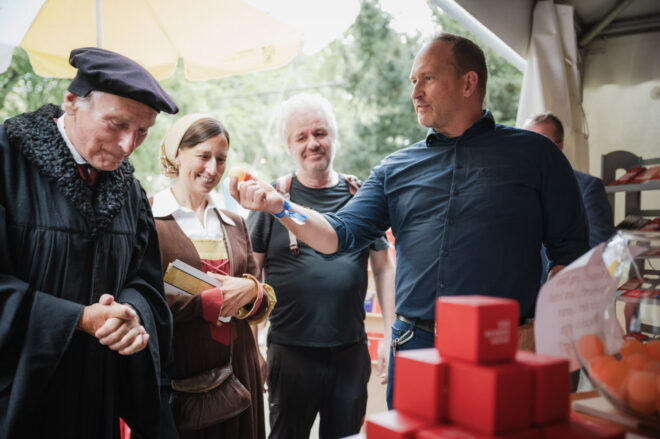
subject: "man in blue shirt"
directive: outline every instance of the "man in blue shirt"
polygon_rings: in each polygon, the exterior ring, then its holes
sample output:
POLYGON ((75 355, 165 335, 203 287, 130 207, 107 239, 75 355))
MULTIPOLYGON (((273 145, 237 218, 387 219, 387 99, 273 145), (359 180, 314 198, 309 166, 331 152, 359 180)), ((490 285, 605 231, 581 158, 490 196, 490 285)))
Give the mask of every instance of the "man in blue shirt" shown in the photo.
MULTIPOLYGON (((490 112, 482 108, 486 90, 487 72, 483 51, 469 39, 450 34, 440 34, 422 48, 415 58, 411 72, 412 98, 420 124, 430 128, 426 139, 388 156, 376 167, 353 199, 337 213, 321 215, 297 205, 285 203, 266 182, 254 180, 242 183, 230 182, 231 193, 244 207, 272 213, 301 239, 321 253, 334 254, 366 246, 391 226, 396 242, 396 319, 392 328, 393 350, 433 347, 435 303, 437 296, 475 294, 514 298, 520 302, 521 320, 532 317, 542 269, 539 254, 542 243, 546 245, 553 273, 588 250, 586 216, 575 177, 569 163, 552 141, 538 134, 496 124, 490 112), (307 216, 305 224, 297 224, 290 216, 299 212, 307 216)), ((391 360, 387 398, 390 406, 393 374, 391 360)))

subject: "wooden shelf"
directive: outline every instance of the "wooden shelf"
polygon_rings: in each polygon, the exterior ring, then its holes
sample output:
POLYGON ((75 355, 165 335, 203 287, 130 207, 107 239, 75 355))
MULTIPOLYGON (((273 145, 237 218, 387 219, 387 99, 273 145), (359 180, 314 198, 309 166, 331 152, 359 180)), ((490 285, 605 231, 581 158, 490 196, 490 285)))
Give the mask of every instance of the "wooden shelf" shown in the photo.
POLYGON ((634 184, 627 184, 612 186, 606 186, 605 189, 607 193, 620 192, 634 192, 650 190, 660 190, 660 181, 651 181, 646 183, 634 184))

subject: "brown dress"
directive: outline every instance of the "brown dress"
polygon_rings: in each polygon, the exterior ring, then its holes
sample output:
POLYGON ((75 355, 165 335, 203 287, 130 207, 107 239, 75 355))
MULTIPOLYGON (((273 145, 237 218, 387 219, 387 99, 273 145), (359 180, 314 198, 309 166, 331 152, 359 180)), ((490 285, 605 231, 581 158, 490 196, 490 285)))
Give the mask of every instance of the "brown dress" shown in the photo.
MULTIPOLYGON (((168 370, 171 379, 182 379, 227 364, 229 356, 229 347, 218 342, 211 337, 208 322, 202 318, 202 308, 201 295, 195 296, 167 296, 168 303, 172 312, 174 321, 173 341, 174 365, 168 370)), ((265 439, 265 424, 261 375, 257 353, 257 347, 248 322, 244 320, 234 319, 238 337, 234 342, 233 365, 234 374, 251 393, 252 403, 249 408, 236 417, 222 423, 198 431, 180 431, 181 439, 218 438, 265 439)), ((155 219, 160 245, 161 256, 164 269, 172 262, 178 259, 198 269, 202 269, 199 255, 192 242, 179 227, 172 215, 155 219)), ((222 212, 234 221, 235 226, 223 222, 228 251, 230 275, 239 277, 246 273, 258 276, 248 232, 244 220, 236 214, 223 210, 222 212)), ((268 299, 265 295, 255 317, 263 316, 268 310, 268 299)))

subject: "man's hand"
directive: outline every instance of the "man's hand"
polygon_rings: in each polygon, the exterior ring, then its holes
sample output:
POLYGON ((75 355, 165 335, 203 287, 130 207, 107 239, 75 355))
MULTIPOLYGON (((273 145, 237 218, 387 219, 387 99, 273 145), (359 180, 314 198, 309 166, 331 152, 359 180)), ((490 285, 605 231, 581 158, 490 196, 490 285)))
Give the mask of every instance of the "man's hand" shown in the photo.
POLYGON ((123 355, 130 355, 146 347, 149 336, 139 322, 138 315, 132 307, 114 302, 113 296, 104 293, 97 303, 85 307, 82 314, 77 328, 97 338, 103 344, 123 355))
POLYGON ((273 214, 277 214, 283 210, 283 199, 272 186, 267 183, 260 180, 254 179, 238 182, 237 177, 230 177, 229 186, 229 190, 232 197, 236 199, 242 207, 251 210, 255 210, 273 214))
POLYGON ((376 375, 380 377, 380 384, 386 384, 388 376, 388 368, 390 349, 390 345, 389 341, 391 340, 391 332, 388 337, 386 333, 384 337, 379 343, 378 361, 377 364, 376 375))
POLYGON ((220 281, 223 296, 223 300, 220 312, 220 317, 232 317, 237 315, 239 310, 244 306, 253 301, 258 293, 258 288, 254 281, 248 278, 227 276, 217 274, 208 272, 208 274, 220 281))
POLYGON ((107 319, 104 325, 96 332, 95 336, 99 339, 100 343, 107 346, 111 349, 118 352, 122 355, 130 355, 139 352, 147 346, 149 336, 143 326, 133 320, 123 320, 115 317, 107 319))

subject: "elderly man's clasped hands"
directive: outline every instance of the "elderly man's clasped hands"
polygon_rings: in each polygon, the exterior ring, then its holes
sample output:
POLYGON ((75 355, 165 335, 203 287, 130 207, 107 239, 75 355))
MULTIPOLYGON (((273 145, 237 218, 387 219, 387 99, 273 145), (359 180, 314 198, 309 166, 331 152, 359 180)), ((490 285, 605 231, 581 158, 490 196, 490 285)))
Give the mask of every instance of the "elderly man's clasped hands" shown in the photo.
POLYGON ((130 305, 114 302, 114 297, 108 294, 100 296, 99 302, 84 308, 77 328, 97 338, 99 342, 122 355, 129 355, 139 352, 147 346, 149 335, 140 323, 137 313, 130 305))

